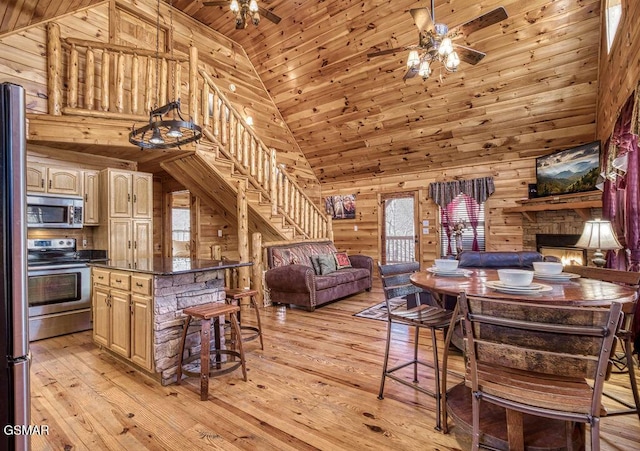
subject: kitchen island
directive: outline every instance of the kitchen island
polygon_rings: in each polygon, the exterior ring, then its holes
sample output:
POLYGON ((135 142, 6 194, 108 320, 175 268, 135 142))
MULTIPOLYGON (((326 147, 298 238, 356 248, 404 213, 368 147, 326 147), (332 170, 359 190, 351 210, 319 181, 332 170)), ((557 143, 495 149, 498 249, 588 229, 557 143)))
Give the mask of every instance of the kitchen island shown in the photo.
MULTIPOLYGON (((182 310, 188 307, 213 302, 224 302, 225 271, 252 265, 252 263, 222 260, 194 260, 186 258, 154 259, 153 269, 143 270, 117 267, 104 263, 91 264, 92 274, 93 340, 102 348, 158 380, 164 385, 175 382, 181 335, 184 322, 182 310)), ((199 347, 199 335, 195 327, 188 335, 186 350, 199 347)))

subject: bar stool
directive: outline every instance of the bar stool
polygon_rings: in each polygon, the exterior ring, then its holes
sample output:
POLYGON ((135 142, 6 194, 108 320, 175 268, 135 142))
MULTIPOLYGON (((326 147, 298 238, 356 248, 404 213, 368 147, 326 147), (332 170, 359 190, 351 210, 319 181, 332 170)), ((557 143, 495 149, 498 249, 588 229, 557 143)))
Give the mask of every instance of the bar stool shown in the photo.
POLYGON ((241 366, 244 381, 247 382, 247 377, 244 353, 242 346, 242 341, 234 338, 242 335, 236 315, 240 310, 238 306, 220 303, 210 303, 187 308, 182 311, 187 317, 183 330, 178 363, 176 384, 180 385, 183 372, 187 376, 200 377, 201 386, 200 399, 205 402, 208 398, 208 385, 210 377, 216 377, 230 372, 241 366), (195 354, 183 359, 185 344, 189 326, 193 317, 201 320, 200 330, 201 344, 200 355, 195 354), (232 329, 231 343, 234 345, 234 349, 221 349, 220 325, 220 317, 228 315, 232 329), (200 360, 200 372, 185 370, 183 366, 195 360, 200 360), (215 349, 210 350, 210 339, 212 320, 214 324, 214 331, 215 349), (222 355, 230 356, 226 361, 222 361, 222 355), (209 361, 213 355, 215 362, 209 361), (237 356, 240 360, 236 361, 237 356))
POLYGON ((240 299, 248 297, 250 298, 250 305, 255 312, 256 316, 257 327, 253 326, 242 325, 241 316, 241 311, 238 312, 238 321, 240 324, 240 329, 249 331, 249 334, 241 335, 243 343, 244 342, 252 341, 259 337, 261 349, 264 350, 260 315, 258 306, 255 297, 258 293, 258 290, 234 288, 236 289, 225 288, 225 301, 227 304, 240 306, 240 299))

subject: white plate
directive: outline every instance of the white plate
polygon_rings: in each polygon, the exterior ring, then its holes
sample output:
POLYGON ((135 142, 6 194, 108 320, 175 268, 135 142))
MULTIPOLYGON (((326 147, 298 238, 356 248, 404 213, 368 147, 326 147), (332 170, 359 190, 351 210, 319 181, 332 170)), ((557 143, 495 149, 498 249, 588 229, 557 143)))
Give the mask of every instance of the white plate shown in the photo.
POLYGON ((553 281, 565 281, 581 277, 579 274, 569 273, 565 273, 565 272, 557 274, 546 274, 538 273, 534 272, 534 277, 538 279, 553 281))
POLYGON ((427 268, 427 271, 434 274, 442 276, 453 277, 467 276, 473 273, 469 270, 459 268, 453 271, 441 270, 434 267, 429 267, 431 268, 427 268))
POLYGON ((534 294, 551 291, 553 288, 547 285, 534 283, 526 287, 517 287, 509 285, 506 285, 499 281, 489 281, 484 284, 488 287, 501 292, 515 294, 534 294))

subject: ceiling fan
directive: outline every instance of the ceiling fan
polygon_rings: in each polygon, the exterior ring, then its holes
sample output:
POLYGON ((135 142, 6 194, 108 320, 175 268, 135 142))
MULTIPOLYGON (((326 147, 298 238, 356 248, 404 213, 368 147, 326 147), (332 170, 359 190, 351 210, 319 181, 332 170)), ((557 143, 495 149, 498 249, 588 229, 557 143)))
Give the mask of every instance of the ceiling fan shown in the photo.
POLYGON ((431 13, 428 8, 417 8, 409 10, 419 31, 419 40, 417 44, 370 53, 366 56, 371 57, 395 53, 404 50, 410 50, 407 62, 407 71, 404 76, 404 80, 419 75, 424 79, 428 78, 431 72, 431 64, 435 61, 440 61, 448 72, 455 72, 461 60, 473 65, 481 61, 487 54, 459 44, 452 43, 454 39, 465 36, 506 19, 508 15, 503 7, 499 7, 467 22, 450 29, 447 25, 436 22, 434 0, 431 0, 431 13))
POLYGON ((282 19, 272 12, 258 5, 257 0, 219 0, 217 1, 207 1, 203 2, 203 6, 229 6, 231 11, 235 14, 236 29, 241 29, 246 28, 249 19, 256 26, 259 24, 261 15, 277 25, 282 19))

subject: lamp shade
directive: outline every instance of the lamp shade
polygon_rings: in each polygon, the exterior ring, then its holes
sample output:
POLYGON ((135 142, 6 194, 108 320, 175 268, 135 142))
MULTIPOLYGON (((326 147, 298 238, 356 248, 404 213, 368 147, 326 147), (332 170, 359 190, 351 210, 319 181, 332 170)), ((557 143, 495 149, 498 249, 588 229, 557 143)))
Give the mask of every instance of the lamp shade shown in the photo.
POLYGON ((576 247, 587 249, 610 250, 623 248, 622 247, 615 235, 610 221, 595 219, 597 220, 586 221, 583 232, 580 238, 576 244, 576 247))

